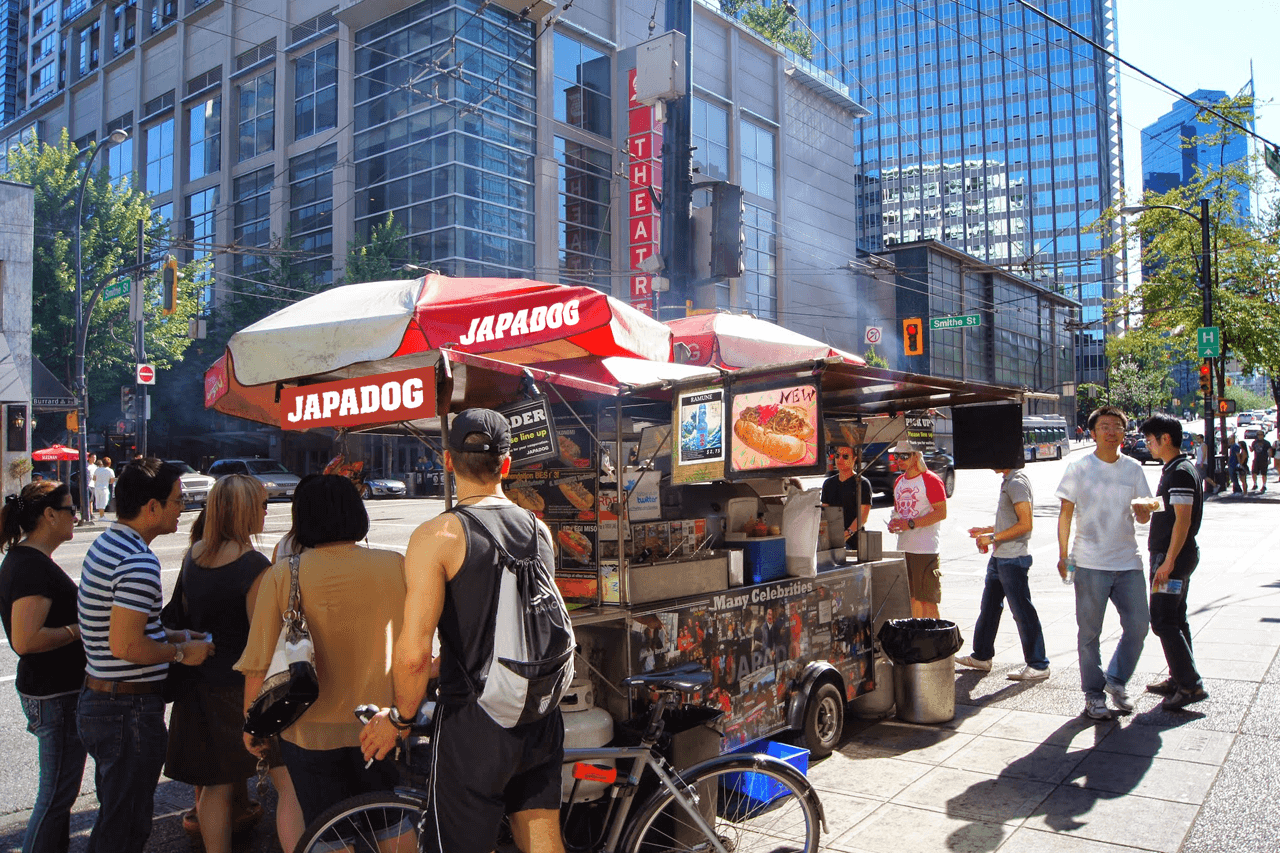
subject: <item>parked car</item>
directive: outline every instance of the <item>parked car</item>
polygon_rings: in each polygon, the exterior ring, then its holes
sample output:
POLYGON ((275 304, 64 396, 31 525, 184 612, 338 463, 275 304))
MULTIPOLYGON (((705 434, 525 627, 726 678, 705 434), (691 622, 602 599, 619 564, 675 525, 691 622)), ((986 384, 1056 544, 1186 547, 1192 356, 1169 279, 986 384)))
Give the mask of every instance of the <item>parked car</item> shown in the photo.
POLYGON ((1130 434, 1123 442, 1121 450, 1122 453, 1133 458, 1141 464, 1145 465, 1146 463, 1156 461, 1152 456, 1147 445, 1144 437, 1140 435, 1130 434))
POLYGON ((187 463, 180 460, 164 460, 169 464, 176 466, 181 470, 180 485, 184 508, 197 506, 203 507, 206 503, 209 490, 216 481, 214 477, 200 473, 187 463))
POLYGON ((386 476, 382 471, 374 470, 365 473, 361 490, 362 497, 366 499, 377 497, 400 497, 407 494, 407 487, 404 481, 386 476))
MULTIPOLYGON (((888 454, 887 452, 870 462, 862 472, 870 482, 874 491, 892 495, 894 483, 901 472, 890 467, 888 454)), ((935 449, 922 452, 926 466, 942 480, 947 497, 953 496, 955 485, 955 472, 954 459, 943 451, 935 449)))
POLYGON ((266 489, 269 498, 291 497, 300 480, 298 476, 288 471, 279 461, 263 458, 233 458, 218 460, 210 466, 207 473, 216 479, 232 474, 247 474, 259 480, 266 489))

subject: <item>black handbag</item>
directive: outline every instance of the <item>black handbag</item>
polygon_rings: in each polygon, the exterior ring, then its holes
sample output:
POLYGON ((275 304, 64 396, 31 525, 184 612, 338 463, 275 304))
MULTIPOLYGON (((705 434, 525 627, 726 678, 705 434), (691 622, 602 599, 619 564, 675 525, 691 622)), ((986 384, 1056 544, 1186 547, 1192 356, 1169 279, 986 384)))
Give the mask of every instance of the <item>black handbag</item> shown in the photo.
MULTIPOLYGON (((191 626, 183 581, 185 565, 180 573, 171 597, 161 610, 160 619, 162 626, 171 630, 189 630, 191 626)), ((175 663, 169 666, 163 691, 164 702, 169 703, 177 701, 185 697, 199 680, 198 666, 189 666, 175 663)))
POLYGON ((255 737, 263 738, 277 735, 298 720, 319 697, 319 685, 315 665, 314 647, 301 606, 298 574, 300 557, 292 554, 289 559, 291 582, 289 605, 283 616, 283 625, 262 688, 247 712, 244 731, 255 737))

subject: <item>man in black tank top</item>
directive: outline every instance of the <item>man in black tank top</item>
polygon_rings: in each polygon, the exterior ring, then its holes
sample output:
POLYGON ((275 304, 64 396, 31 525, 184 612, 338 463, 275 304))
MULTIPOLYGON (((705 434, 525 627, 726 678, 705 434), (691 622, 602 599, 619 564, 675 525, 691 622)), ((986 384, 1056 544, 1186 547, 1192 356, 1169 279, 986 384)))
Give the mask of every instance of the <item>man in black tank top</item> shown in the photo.
MULTIPOLYGON (((446 512, 418 527, 411 536, 405 556, 406 595, 404 628, 395 643, 393 670, 395 706, 376 715, 360 734, 365 758, 382 758, 394 747, 423 700, 429 677, 440 676, 439 700, 431 751, 431 815, 422 835, 422 850, 446 853, 488 853, 496 848, 501 817, 508 813, 516 845, 525 853, 563 853, 559 824, 563 751, 563 724, 559 710, 534 723, 507 729, 496 724, 478 705, 470 684, 479 682, 493 643, 492 630, 500 570, 493 543, 461 514, 446 512), (432 659, 432 638, 439 631, 441 658, 432 659)), ((555 565, 550 535, 545 525, 504 497, 500 482, 510 473, 510 429, 505 417, 489 409, 469 409, 453 417, 443 463, 456 479, 459 507, 466 507, 512 555, 523 556, 537 546, 546 565, 555 565)))

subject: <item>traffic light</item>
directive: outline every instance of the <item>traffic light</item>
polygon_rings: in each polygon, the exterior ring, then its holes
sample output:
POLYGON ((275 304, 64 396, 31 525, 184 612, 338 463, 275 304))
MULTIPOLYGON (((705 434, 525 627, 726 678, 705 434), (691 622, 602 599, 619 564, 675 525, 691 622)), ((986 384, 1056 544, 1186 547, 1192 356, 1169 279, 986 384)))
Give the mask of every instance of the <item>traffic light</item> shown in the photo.
POLYGON ((1202 393, 1209 394, 1211 390, 1211 366, 1207 363, 1200 365, 1199 372, 1199 383, 1202 393))
POLYGON ((902 321, 904 356, 917 356, 923 354, 922 318, 910 318, 902 321))
POLYGON ((133 418, 135 409, 135 386, 121 386, 121 410, 123 415, 127 418, 133 418))
POLYGON ((176 312, 178 300, 178 262, 174 256, 167 256, 162 268, 162 312, 166 315, 171 315, 176 312))
POLYGON ((741 276, 745 270, 744 257, 744 204, 742 187, 721 182, 712 186, 711 213, 710 274, 712 278, 732 278, 741 276))

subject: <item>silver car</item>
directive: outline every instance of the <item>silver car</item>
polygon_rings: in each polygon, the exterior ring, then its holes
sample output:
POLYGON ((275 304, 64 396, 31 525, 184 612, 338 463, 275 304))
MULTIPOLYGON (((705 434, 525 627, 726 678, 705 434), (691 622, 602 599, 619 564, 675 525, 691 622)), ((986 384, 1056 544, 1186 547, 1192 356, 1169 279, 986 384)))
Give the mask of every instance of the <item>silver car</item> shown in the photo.
POLYGON ((217 479, 232 474, 247 474, 259 480, 267 491, 269 498, 291 497, 300 481, 298 476, 290 472, 277 460, 254 458, 234 458, 218 460, 209 467, 208 474, 217 479))
POLYGON ((377 470, 364 475, 361 491, 362 497, 366 499, 377 497, 403 497, 407 492, 406 483, 400 480, 384 476, 377 470))
POLYGON ((169 464, 176 466, 181 470, 180 485, 184 507, 203 507, 206 503, 209 490, 216 481, 214 477, 199 473, 191 466, 182 460, 164 460, 169 464))

